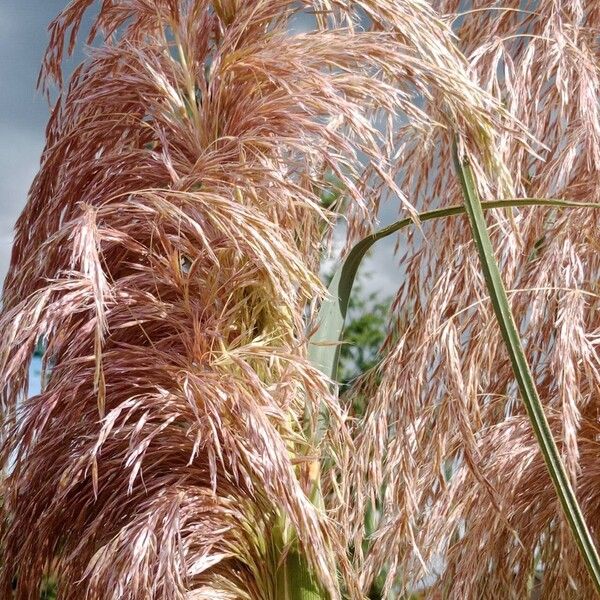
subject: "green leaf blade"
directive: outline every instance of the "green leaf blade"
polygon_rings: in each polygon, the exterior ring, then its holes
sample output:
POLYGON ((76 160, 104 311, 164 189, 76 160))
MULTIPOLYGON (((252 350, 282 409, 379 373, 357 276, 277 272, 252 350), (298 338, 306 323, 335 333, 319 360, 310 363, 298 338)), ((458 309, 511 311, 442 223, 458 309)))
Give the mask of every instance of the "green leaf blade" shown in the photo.
POLYGON ((463 193, 466 210, 495 314, 509 355, 516 380, 534 432, 566 518, 597 591, 600 592, 600 559, 569 479, 543 409, 523 348, 496 260, 489 235, 481 201, 478 195, 474 177, 469 165, 460 161, 455 146, 454 153, 455 165, 463 193))
MULTIPOLYGON (((337 367, 339 355, 339 346, 344 328, 346 316, 355 278, 363 258, 375 243, 415 223, 412 218, 404 218, 364 238, 353 247, 343 262, 335 272, 328 288, 328 296, 322 303, 317 318, 317 329, 311 338, 309 344, 309 358, 312 364, 333 381, 337 381, 337 367)), ((483 210, 502 208, 537 206, 552 208, 600 208, 600 204, 574 202, 557 199, 511 198, 480 203, 483 210)), ((464 214, 467 210, 461 205, 452 206, 425 212, 418 214, 418 223, 464 214)))

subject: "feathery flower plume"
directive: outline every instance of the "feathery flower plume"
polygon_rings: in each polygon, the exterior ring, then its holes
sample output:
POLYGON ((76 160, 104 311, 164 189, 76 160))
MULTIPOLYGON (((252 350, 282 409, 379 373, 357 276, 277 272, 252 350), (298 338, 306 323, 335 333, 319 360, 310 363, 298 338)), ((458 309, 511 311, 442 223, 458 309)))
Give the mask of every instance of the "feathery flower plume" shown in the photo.
MULTIPOLYGON (((597 597, 559 508, 555 493, 529 426, 485 288, 466 218, 422 225, 428 244, 416 235, 405 237, 401 259, 408 272, 395 301, 399 308, 410 300, 415 312, 398 344, 390 337, 386 357, 364 421, 357 433, 359 464, 353 471, 347 497, 360 499, 353 507, 356 539, 363 535, 363 517, 368 501, 378 501, 380 519, 372 551, 361 562, 363 589, 385 568, 389 594, 401 573, 408 587, 429 571, 439 572, 429 593, 447 598, 528 598, 534 584, 541 597, 555 600, 597 597)), ((536 156, 508 132, 500 132, 497 148, 511 177, 515 197, 558 198, 597 203, 600 196, 599 44, 600 8, 597 2, 573 0, 487 3, 440 0, 431 4, 454 30, 472 76, 542 143, 536 156)), ((600 384, 598 286, 598 211, 562 212, 525 208, 489 214, 490 230, 534 376, 588 524, 597 541, 600 509, 598 470, 594 462, 598 452, 598 407, 600 384)), ((447 145, 434 136, 426 146, 406 132, 404 168, 400 184, 418 211, 462 202, 447 145)), ((494 190, 482 190, 486 199, 494 199, 494 190)), ((361 394, 371 385, 363 382, 361 394)))
MULTIPOLYGON (((345 201, 332 209, 346 212, 350 240, 371 229, 381 198, 399 193, 405 209, 414 215, 414 201, 397 182, 400 168, 410 166, 424 186, 429 177, 413 142, 440 140, 446 148, 456 128, 486 190, 511 183, 497 150, 511 138, 527 139, 517 122, 471 79, 450 30, 429 5, 418 0, 309 1, 275 0, 103 0, 88 37, 102 40, 62 86, 61 59, 72 50, 91 0, 73 0, 51 25, 51 39, 41 75, 45 86, 57 82, 60 96, 50 118, 40 170, 18 224, 0 320, 0 366, 4 484, 0 594, 8 598, 15 580, 17 599, 36 599, 43 574, 54 569, 61 599, 282 599, 278 574, 294 539, 330 598, 361 597, 359 579, 347 557, 351 528, 329 517, 342 514, 339 495, 325 489, 324 508, 311 503, 310 465, 321 460, 325 479, 352 449, 343 411, 324 378, 306 360, 306 308, 324 294, 318 276, 319 261, 335 215, 320 208, 329 173, 339 178, 345 201), (28 364, 38 339, 45 340, 44 362, 50 373, 42 394, 26 400, 28 364), (303 9, 315 18, 315 31, 290 34, 290 22, 303 9), (330 429, 320 445, 313 437, 317 416, 325 405, 330 429)), ((392 367, 375 406, 391 413, 419 402, 391 401, 390 384, 405 372, 392 367)), ((398 496, 404 483, 395 475, 389 489, 398 496)), ((388 456, 400 455, 401 435, 388 456)), ((384 529, 382 549, 391 543, 384 529)))

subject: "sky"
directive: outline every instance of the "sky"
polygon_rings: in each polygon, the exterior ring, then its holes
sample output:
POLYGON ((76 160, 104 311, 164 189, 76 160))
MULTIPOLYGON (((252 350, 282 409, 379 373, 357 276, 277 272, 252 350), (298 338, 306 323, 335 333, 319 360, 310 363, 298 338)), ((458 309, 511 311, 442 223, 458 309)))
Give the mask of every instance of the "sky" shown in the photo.
POLYGON ((39 159, 43 146, 45 126, 49 112, 47 101, 36 90, 36 82, 44 50, 48 40, 47 28, 50 21, 65 5, 65 0, 0 0, 0 282, 4 279, 9 262, 14 223, 25 204, 27 193, 33 178, 39 167, 39 159))
MULTIPOLYGON (((66 0, 0 0, 0 283, 4 278, 9 264, 14 225, 25 204, 29 187, 39 167, 39 159, 43 148, 45 127, 49 113, 47 101, 36 89, 36 83, 42 58, 48 39, 47 26, 55 15, 68 4, 66 0)), ((389 239, 378 243, 362 270, 370 274, 364 285, 370 290, 378 292, 383 296, 391 295, 399 283, 400 273, 392 257, 394 239, 389 239)), ((383 220, 388 223, 393 217, 393 211, 387 210, 383 220)))

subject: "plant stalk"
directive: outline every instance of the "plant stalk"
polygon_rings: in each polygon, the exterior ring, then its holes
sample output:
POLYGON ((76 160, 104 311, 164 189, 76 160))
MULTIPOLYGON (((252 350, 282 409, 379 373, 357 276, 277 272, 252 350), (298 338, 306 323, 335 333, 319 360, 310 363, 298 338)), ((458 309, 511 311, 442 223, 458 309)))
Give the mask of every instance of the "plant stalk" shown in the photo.
POLYGON ((286 571, 285 600, 327 600, 329 597, 321 588, 315 578, 312 576, 310 568, 305 558, 298 549, 291 549, 286 559, 286 571))

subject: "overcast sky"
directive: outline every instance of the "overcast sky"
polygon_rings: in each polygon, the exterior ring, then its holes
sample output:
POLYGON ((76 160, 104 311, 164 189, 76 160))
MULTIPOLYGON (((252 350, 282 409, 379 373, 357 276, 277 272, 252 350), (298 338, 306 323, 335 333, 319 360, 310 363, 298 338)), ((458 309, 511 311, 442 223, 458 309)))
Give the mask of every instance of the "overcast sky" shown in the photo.
POLYGON ((27 191, 38 168, 43 143, 45 124, 48 117, 48 106, 44 98, 36 92, 36 81, 44 49, 47 43, 47 26, 51 19, 65 4, 65 0, 0 0, 0 281, 4 279, 9 260, 14 223, 25 203, 27 191))
MULTIPOLYGON (((53 17, 67 4, 66 0, 0 0, 0 282, 3 281, 10 259, 10 251, 14 224, 25 203, 28 190, 32 180, 39 167, 39 159, 43 146, 45 127, 49 112, 47 102, 36 90, 36 82, 44 50, 48 40, 47 27, 53 17)), ((391 256, 394 241, 391 239, 379 243, 365 266, 370 273, 368 288, 390 294, 400 278, 391 256)))

